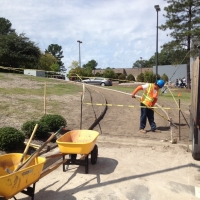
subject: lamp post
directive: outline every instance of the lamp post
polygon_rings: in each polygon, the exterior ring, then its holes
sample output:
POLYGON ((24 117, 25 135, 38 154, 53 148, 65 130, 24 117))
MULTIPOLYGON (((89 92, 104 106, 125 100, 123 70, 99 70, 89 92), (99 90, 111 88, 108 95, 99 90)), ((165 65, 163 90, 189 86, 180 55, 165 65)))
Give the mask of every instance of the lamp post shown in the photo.
MULTIPOLYGON (((140 64, 141 70, 141 74, 142 72, 142 63, 140 64)), ((140 57, 141 61, 142 61, 142 57, 140 57)))
POLYGON ((157 28, 156 35, 156 80, 157 82, 158 72, 158 12, 162 9, 160 9, 159 5, 155 5, 154 8, 156 9, 157 15, 157 25, 156 30, 157 28))
POLYGON ((79 65, 81 68, 81 56, 80 47, 80 43, 81 43, 83 42, 79 40, 77 41, 79 44, 79 65))

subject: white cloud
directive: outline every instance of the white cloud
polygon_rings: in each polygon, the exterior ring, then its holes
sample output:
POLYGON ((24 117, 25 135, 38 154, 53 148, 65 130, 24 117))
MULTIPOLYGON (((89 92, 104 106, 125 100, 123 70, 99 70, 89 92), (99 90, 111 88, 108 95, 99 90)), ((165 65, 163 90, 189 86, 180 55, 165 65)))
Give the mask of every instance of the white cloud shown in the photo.
MULTIPOLYGON (((132 67, 133 63, 141 58, 148 59, 155 53, 156 47, 156 26, 157 14, 154 8, 154 4, 159 4, 161 8, 161 12, 159 12, 159 24, 164 23, 165 19, 163 13, 164 6, 167 6, 166 1, 157 0, 153 2, 146 0, 103 0, 99 1, 91 0, 58 0, 28 0, 30 1, 22 0, 1 0, 1 5, 0 10, 1 16, 9 20, 12 24, 12 28, 16 29, 16 33, 24 33, 44 51, 50 44, 57 44, 62 46, 64 56, 63 61, 66 67, 70 66, 71 62, 74 60, 78 61, 79 52, 77 40, 81 40, 81 63, 84 64, 93 59, 98 63, 98 68, 102 68, 111 67, 115 68, 122 67, 132 67)), ((159 30, 159 47, 170 40, 165 33, 159 30)))

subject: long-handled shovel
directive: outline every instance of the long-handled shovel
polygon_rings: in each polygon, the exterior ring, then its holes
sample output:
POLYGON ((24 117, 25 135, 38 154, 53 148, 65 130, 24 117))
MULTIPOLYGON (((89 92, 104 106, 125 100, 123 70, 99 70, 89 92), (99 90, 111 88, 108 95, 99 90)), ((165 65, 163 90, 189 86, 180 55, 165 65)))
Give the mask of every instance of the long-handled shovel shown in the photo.
POLYGON ((27 153, 31 142, 33 138, 38 127, 38 124, 36 124, 30 138, 23 153, 23 154, 17 167, 13 172, 19 171, 18 170, 18 169, 22 164, 25 157, 27 153))
POLYGON ((63 128, 62 126, 58 131, 50 136, 45 143, 42 144, 30 157, 23 162, 25 163, 22 163, 19 167, 18 165, 18 169, 14 171, 17 171, 26 167, 31 163, 34 158, 38 156, 41 150, 54 138, 63 128))

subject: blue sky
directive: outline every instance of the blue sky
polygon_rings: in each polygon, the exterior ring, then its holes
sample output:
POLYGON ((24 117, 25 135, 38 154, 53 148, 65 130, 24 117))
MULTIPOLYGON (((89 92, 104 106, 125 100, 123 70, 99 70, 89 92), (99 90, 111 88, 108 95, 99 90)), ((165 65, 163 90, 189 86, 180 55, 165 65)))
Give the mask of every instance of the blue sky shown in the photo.
MULTIPOLYGON (((163 17, 164 12, 164 8, 168 4, 163 0, 156 0, 152 1, 148 0, 0 0, 0 16, 9 20, 12 24, 12 28, 14 28, 18 34, 23 33, 32 41, 34 41, 43 52, 47 49, 50 44, 57 44, 62 46, 64 58, 62 60, 67 70, 73 61, 79 61, 79 44, 77 40, 83 41, 80 46, 81 52, 81 64, 85 64, 89 61, 94 59, 98 64, 97 68, 104 68, 108 67, 115 68, 131 68, 134 62, 142 58, 147 60, 156 52, 156 32, 157 14, 154 5, 160 5, 161 10, 159 13, 159 25, 165 23, 166 18, 163 17)), ((158 44, 160 52, 160 46, 171 40, 165 31, 159 31, 158 44)))

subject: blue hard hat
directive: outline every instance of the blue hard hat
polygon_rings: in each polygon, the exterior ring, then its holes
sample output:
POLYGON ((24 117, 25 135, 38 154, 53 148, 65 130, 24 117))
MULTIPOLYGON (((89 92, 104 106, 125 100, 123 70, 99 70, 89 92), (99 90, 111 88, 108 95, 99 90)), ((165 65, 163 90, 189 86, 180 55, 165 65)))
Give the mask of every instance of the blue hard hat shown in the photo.
POLYGON ((159 80, 155 83, 160 87, 158 88, 162 88, 163 87, 165 83, 164 80, 159 80))

